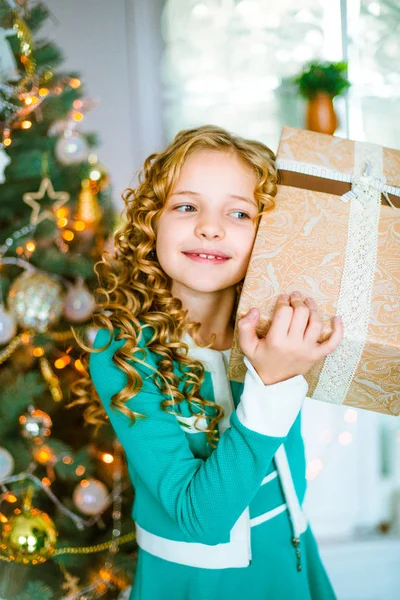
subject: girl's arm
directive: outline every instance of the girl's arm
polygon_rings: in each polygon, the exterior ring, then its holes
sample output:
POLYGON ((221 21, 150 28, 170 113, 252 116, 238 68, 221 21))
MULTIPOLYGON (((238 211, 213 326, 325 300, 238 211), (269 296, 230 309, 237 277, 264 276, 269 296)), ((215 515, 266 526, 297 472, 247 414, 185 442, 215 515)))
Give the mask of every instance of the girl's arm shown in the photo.
MULTIPOLYGON (((250 364, 240 404, 230 417, 230 427, 222 434, 217 446, 207 460, 194 457, 185 434, 175 416, 164 412, 160 405, 165 398, 145 371, 139 368, 143 383, 141 392, 125 404, 132 410, 148 416, 144 419, 138 419, 132 427, 123 413, 110 409, 110 398, 126 386, 126 374, 113 363, 112 356, 116 349, 116 343, 112 342, 108 349, 90 356, 90 375, 118 438, 124 448, 128 461, 151 492, 184 534, 195 541, 212 545, 221 543, 257 492, 277 450, 284 441, 300 409, 307 391, 307 383, 301 375, 277 384, 266 387, 250 364)), ((94 347, 101 347, 108 339, 108 332, 102 329, 98 334, 94 347)))

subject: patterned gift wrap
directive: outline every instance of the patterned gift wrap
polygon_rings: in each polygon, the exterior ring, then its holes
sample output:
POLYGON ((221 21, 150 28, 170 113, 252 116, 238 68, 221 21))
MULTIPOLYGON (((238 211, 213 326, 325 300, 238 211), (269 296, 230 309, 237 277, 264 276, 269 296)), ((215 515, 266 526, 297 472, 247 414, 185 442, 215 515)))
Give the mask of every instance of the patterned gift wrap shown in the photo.
MULTIPOLYGON (((372 144, 348 140, 308 131, 285 127, 282 133, 277 158, 280 179, 275 208, 261 219, 238 307, 238 317, 255 305, 261 313, 258 335, 265 335, 268 330, 278 295, 298 290, 316 301, 324 325, 320 341, 327 338, 332 330, 333 317, 338 314, 343 318, 344 338, 335 351, 314 365, 305 377, 309 385, 308 397, 335 404, 342 404, 394 415, 400 414, 400 152, 372 144)), ((238 332, 236 324, 228 376, 234 381, 243 381, 246 370, 238 343, 238 332)))

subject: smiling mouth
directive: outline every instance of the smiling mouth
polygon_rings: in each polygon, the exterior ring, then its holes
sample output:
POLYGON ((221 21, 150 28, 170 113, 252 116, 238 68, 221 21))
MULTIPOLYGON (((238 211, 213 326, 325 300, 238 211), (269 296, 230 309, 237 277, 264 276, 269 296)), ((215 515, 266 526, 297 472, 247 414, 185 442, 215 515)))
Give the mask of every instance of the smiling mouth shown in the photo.
POLYGON ((225 263, 228 259, 229 261, 229 257, 223 257, 214 255, 210 255, 201 253, 186 253, 184 252, 183 254, 188 257, 188 258, 197 262, 209 263, 214 264, 221 263, 225 263))

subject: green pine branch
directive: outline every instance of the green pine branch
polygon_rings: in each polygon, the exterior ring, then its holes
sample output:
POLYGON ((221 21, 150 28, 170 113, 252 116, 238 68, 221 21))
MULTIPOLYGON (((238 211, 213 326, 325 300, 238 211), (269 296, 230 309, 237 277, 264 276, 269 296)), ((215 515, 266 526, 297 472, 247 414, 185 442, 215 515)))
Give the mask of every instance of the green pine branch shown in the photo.
POLYGON ((17 595, 16 600, 54 600, 53 592, 46 584, 41 581, 30 581, 26 586, 23 592, 17 595))
POLYGON ((39 399, 46 389, 46 385, 38 372, 28 372, 14 375, 14 379, 9 381, 7 387, 0 390, 0 422, 8 424, 10 428, 17 422, 19 417, 27 408, 29 404, 34 403, 36 399, 39 399))

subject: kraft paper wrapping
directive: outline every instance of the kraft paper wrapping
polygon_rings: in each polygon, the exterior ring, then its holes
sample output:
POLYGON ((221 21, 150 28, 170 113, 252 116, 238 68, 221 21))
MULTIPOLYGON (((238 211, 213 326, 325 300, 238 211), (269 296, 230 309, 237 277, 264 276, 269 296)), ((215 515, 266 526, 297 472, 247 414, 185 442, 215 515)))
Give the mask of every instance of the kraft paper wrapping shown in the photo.
MULTIPOLYGON (((337 314, 338 305, 346 296, 340 295, 344 276, 346 249, 348 253, 351 204, 358 200, 344 200, 336 188, 347 184, 336 181, 356 176, 355 160, 360 164, 360 144, 328 135, 284 127, 277 156, 278 169, 288 163, 299 164, 299 171, 306 174, 318 173, 318 178, 312 177, 313 182, 323 181, 325 189, 336 192, 313 191, 288 185, 279 184, 275 208, 261 219, 238 307, 238 316, 245 314, 252 307, 259 307, 261 315, 258 333, 262 337, 268 330, 278 294, 299 290, 303 295, 314 297, 324 324, 321 341, 332 332, 332 317, 337 314)), ((400 212, 375 190, 375 197, 378 202, 376 216, 376 236, 364 250, 367 258, 375 252, 375 262, 371 272, 369 291, 360 274, 360 263, 353 274, 347 267, 347 276, 354 279, 354 290, 365 285, 366 289, 359 298, 370 298, 363 308, 365 326, 349 334, 352 312, 348 312, 349 326, 344 328, 344 338, 337 350, 314 365, 305 377, 309 385, 308 397, 394 415, 400 414, 400 212), (343 345, 354 362, 345 392, 338 395, 325 379, 348 364, 338 350, 343 345)), ((400 151, 364 144, 361 148, 363 158, 377 155, 375 175, 381 169, 386 179, 385 184, 391 200, 399 207, 400 167, 400 151)), ((237 321, 227 377, 233 380, 243 382, 246 370, 238 343, 237 321)))

